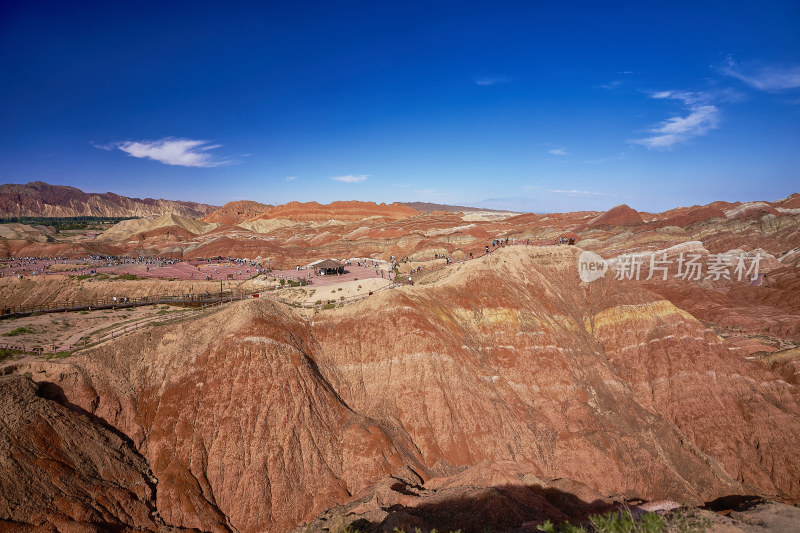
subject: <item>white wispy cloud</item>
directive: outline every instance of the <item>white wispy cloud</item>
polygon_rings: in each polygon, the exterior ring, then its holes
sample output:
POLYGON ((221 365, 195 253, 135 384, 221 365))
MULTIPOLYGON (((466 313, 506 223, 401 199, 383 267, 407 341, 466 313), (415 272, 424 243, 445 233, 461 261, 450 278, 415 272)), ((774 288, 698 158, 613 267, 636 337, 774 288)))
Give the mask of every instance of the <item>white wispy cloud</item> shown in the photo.
POLYGON ((287 182, 290 182, 295 180, 298 178, 295 176, 288 176, 283 179, 287 182))
POLYGON ((618 87, 624 83, 620 80, 615 80, 605 84, 601 84, 600 87, 607 90, 612 90, 618 87))
POLYGON ((566 194, 572 196, 614 196, 608 193, 592 191, 580 190, 563 190, 558 189, 554 190, 547 190, 551 193, 562 194, 566 194))
POLYGON ((682 101, 688 112, 685 116, 675 116, 666 120, 649 130, 651 136, 633 140, 634 143, 643 145, 649 148, 669 148, 678 143, 685 142, 692 138, 702 135, 713 129, 717 128, 719 119, 719 108, 709 102, 709 96, 703 93, 697 93, 682 91, 663 91, 650 94, 653 99, 668 99, 682 101))
POLYGON ((730 56, 720 70, 722 73, 735 78, 756 89, 768 92, 777 92, 790 89, 800 88, 800 65, 784 67, 772 66, 765 66, 754 68, 748 68, 741 66, 734 61, 730 56))
POLYGON ((107 151, 111 151, 113 150, 117 147, 118 143, 113 143, 101 144, 90 141, 89 144, 94 147, 103 150, 107 151))
POLYGON ((569 153, 565 147, 557 147, 548 150, 548 153, 559 156, 565 156, 569 154, 569 153))
POLYGON ((214 167, 231 163, 230 161, 216 160, 207 152, 222 146, 218 144, 209 144, 210 141, 168 137, 159 140, 151 141, 125 141, 103 145, 91 144, 99 149, 108 150, 118 149, 134 157, 154 160, 169 165, 192 167, 214 167))
POLYGON ((356 183, 365 181, 370 175, 347 175, 343 176, 332 177, 329 179, 346 183, 356 183))
POLYGON ((485 76, 479 77, 475 79, 475 83, 480 86, 490 86, 509 82, 513 80, 508 76, 502 75, 500 76, 485 76))

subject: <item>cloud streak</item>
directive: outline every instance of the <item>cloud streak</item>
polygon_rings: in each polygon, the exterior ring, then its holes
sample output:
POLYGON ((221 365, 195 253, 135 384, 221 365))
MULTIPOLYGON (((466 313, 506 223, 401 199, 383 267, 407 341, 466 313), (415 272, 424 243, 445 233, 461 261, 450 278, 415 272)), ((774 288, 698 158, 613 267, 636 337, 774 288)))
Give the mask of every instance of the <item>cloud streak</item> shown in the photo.
POLYGON ((558 148, 553 148, 548 150, 548 153, 559 156, 565 156, 569 154, 569 152, 563 147, 556 147, 558 148))
POLYGON ((547 190, 551 193, 562 194, 566 194, 572 196, 613 196, 607 193, 591 191, 579 190, 563 190, 558 189, 554 190, 547 190))
POLYGON ((800 65, 787 67, 766 66, 761 68, 748 70, 741 67, 730 57, 720 71, 723 73, 739 80, 756 89, 767 92, 777 92, 792 89, 800 88, 800 65))
POLYGON ((485 77, 480 77, 475 80, 475 83, 480 86, 490 86, 505 83, 509 83, 512 79, 507 76, 483 76, 485 77))
POLYGON ((287 182, 290 182, 295 180, 298 178, 295 176, 288 176, 283 179, 287 182))
POLYGON ((365 181, 370 175, 347 175, 343 176, 332 177, 329 179, 336 181, 347 183, 356 183, 365 181))
POLYGON ((216 160, 207 152, 222 146, 208 143, 210 141, 168 137, 153 141, 125 141, 103 145, 92 144, 97 148, 109 151, 118 149, 133 157, 157 161, 167 165, 191 167, 202 167, 207 168, 229 164, 229 161, 216 160))
POLYGON ((666 99, 682 101, 688 112, 685 116, 674 116, 660 123, 648 131, 654 135, 631 141, 651 149, 668 149, 676 144, 685 142, 695 137, 705 134, 709 131, 718 127, 719 117, 719 108, 709 103, 707 95, 700 93, 696 93, 681 91, 663 91, 651 94, 651 98, 662 100, 666 99))

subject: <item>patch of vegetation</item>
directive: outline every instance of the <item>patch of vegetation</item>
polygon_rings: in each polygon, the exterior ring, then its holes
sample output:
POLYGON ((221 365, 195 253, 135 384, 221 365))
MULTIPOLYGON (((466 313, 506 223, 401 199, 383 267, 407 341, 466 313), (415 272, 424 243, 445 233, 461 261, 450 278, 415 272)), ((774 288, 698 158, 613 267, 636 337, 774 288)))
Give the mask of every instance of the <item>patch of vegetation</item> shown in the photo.
POLYGON ((134 280, 143 279, 138 276, 133 274, 122 274, 112 279, 117 280, 134 280))
POLYGON ((10 331, 2 334, 5 337, 11 337, 26 334, 34 333, 33 329, 26 327, 18 327, 10 331))
POLYGON ((161 315, 169 313, 169 311, 162 308, 161 310, 160 310, 155 314, 160 315, 161 315))
POLYGON ((328 303, 323 306, 322 309, 332 309, 336 307, 336 304, 334 303, 328 303))
POLYGON ((98 280, 106 280, 110 279, 110 276, 108 274, 104 273, 98 273, 93 276, 93 279, 98 280))
POLYGON ((47 361, 48 360, 53 359, 60 359, 68 357, 73 354, 72 353, 71 351, 59 351, 55 353, 56 354, 51 353, 46 356, 47 361))
POLYGON ((342 291, 342 288, 341 287, 336 290, 341 291, 342 291))
POLYGON ((697 511, 693 509, 679 509, 665 516, 654 513, 646 513, 640 519, 636 519, 627 507, 617 512, 590 516, 587 525, 572 524, 568 521, 556 525, 548 520, 542 525, 537 526, 537 529, 546 533, 703 533, 711 527, 711 522, 698 516, 697 511))
POLYGON ((317 300, 316 302, 315 300, 315 305, 320 305, 322 304, 322 300, 317 300))
POLYGON ((0 223, 19 223, 34 226, 40 225, 53 227, 57 231, 92 229, 104 229, 109 226, 117 223, 121 221, 140 217, 105 217, 83 216, 77 216, 75 217, 14 217, 0 218, 0 223))
POLYGON ((4 348, 0 349, 0 362, 4 361, 15 355, 19 353, 18 351, 4 348))

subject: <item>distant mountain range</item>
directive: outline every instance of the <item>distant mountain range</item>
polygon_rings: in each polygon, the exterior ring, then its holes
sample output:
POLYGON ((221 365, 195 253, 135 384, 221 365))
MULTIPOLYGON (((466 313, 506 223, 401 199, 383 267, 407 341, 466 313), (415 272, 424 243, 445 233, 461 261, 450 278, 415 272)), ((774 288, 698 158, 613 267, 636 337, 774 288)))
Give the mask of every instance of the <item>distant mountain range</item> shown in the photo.
MULTIPOLYGON (((222 207, 194 202, 147 198, 143 199, 126 197, 109 192, 101 194, 84 192, 76 187, 52 185, 38 180, 24 184, 10 184, 0 185, 0 218, 19 217, 64 217, 87 216, 112 217, 134 217, 157 216, 172 213, 188 218, 204 218, 206 222, 219 222, 229 224, 236 224, 273 210, 275 206, 246 200, 231 202, 222 207)), ((454 213, 501 212, 492 209, 421 202, 395 203, 389 210, 398 210, 402 205, 423 213, 444 212, 454 213)))
POLYGON ((425 213, 432 213, 437 211, 448 212, 460 212, 464 213, 483 212, 508 212, 499 210, 475 207, 459 206, 441 204, 425 202, 405 202, 402 204, 425 213))
POLYGON ((126 197, 109 192, 101 194, 84 192, 74 187, 53 185, 38 181, 25 184, 10 184, 0 185, 0 218, 28 216, 57 217, 91 216, 108 217, 140 217, 172 213, 189 218, 201 218, 215 211, 219 207, 200 203, 147 198, 143 199, 126 197))

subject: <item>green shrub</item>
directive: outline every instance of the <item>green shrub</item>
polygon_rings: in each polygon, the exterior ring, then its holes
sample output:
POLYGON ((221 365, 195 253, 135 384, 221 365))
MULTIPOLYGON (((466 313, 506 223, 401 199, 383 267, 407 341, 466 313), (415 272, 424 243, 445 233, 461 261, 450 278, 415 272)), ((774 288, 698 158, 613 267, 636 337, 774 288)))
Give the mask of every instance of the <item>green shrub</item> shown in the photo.
POLYGON ((692 533, 703 533, 711 526, 711 522, 700 518, 694 509, 680 509, 670 514, 665 517, 655 513, 646 513, 638 520, 634 517, 629 508, 626 507, 617 512, 589 516, 589 523, 585 526, 572 524, 568 521, 556 525, 549 520, 536 528, 546 533, 692 533))
POLYGON ((25 327, 18 327, 13 330, 2 334, 3 336, 7 337, 11 337, 35 332, 31 328, 25 327))
POLYGON ((1 362, 11 357, 16 353, 14 350, 2 348, 1 350, 0 348, 0 362, 1 362))

